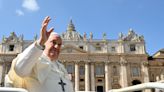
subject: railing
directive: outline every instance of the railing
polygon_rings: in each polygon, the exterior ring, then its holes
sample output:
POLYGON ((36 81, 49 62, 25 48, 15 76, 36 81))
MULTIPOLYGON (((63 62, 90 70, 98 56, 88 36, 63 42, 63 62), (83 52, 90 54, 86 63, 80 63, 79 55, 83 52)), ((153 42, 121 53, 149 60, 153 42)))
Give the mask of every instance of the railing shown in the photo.
POLYGON ((141 90, 154 88, 157 89, 164 89, 164 83, 156 82, 151 82, 147 83, 139 84, 137 85, 128 87, 119 89, 114 89, 107 91, 110 92, 124 92, 137 91, 141 90))
POLYGON ((20 88, 14 88, 4 87, 0 87, 0 92, 29 92, 27 90, 20 88))
MULTIPOLYGON (((145 83, 132 86, 124 88, 118 89, 112 89, 107 92, 126 92, 137 91, 146 89, 150 89, 154 88, 157 90, 155 91, 160 90, 164 90, 164 82, 163 84, 164 80, 156 82, 153 82, 145 83)), ((29 92, 27 90, 20 88, 14 88, 4 87, 0 87, 0 92, 29 92)), ((94 91, 75 91, 78 92, 96 92, 94 91)), ((164 91, 160 91, 158 92, 162 92, 164 91)))
POLYGON ((75 91, 78 92, 98 92, 96 91, 75 91))

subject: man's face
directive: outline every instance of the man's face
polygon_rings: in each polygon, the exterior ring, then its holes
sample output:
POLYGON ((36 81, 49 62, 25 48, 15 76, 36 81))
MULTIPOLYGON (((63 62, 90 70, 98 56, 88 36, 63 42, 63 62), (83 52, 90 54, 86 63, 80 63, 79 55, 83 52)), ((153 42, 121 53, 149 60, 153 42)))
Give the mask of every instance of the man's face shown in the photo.
POLYGON ((51 35, 50 35, 46 43, 45 44, 45 49, 47 53, 46 53, 48 57, 52 60, 57 60, 60 53, 60 49, 62 44, 62 38, 61 40, 60 36, 53 34, 51 35))

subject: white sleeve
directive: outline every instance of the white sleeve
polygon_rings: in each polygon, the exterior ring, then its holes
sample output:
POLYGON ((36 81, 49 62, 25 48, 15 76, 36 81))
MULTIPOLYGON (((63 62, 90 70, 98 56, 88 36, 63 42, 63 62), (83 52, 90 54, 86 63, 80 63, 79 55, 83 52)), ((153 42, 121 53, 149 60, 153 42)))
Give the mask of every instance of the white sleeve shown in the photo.
POLYGON ((39 49, 37 45, 38 45, 37 42, 34 42, 34 43, 24 50, 19 56, 18 60, 16 61, 15 68, 14 68, 16 73, 20 76, 22 77, 29 76, 31 73, 33 67, 38 60, 38 59, 41 55, 43 51, 40 49, 39 49))
POLYGON ((7 74, 5 76, 5 82, 4 80, 5 86, 6 87, 14 87, 13 84, 13 80, 12 82, 7 74))

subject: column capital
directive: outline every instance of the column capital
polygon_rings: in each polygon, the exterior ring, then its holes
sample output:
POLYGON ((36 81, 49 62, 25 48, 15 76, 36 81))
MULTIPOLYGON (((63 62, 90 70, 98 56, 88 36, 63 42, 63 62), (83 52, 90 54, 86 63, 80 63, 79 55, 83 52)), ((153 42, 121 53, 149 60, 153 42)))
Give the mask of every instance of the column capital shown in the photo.
POLYGON ((64 63, 67 61, 65 60, 59 60, 64 63))
POLYGON ((94 65, 96 63, 94 62, 90 62, 91 65, 94 65))
POLYGON ((148 67, 149 63, 148 61, 145 61, 141 62, 142 65, 146 67, 147 65, 148 67))
POLYGON ((106 64, 112 63, 109 61, 104 61, 105 65, 106 64))
POLYGON ((77 64, 81 61, 74 61, 75 64, 77 64))
POLYGON ((120 61, 120 65, 125 66, 128 64, 127 61, 120 61))
POLYGON ((90 60, 84 60, 84 63, 87 64, 91 62, 90 60))
POLYGON ((126 66, 128 62, 127 61, 125 58, 126 57, 120 57, 120 65, 126 66))

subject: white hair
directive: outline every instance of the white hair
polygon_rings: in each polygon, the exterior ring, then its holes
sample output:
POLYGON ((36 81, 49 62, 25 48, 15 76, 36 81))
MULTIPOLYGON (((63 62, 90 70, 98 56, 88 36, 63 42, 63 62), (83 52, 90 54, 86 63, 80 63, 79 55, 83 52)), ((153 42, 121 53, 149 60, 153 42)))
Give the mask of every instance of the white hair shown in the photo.
POLYGON ((61 36, 56 32, 51 32, 50 36, 53 35, 61 36))

